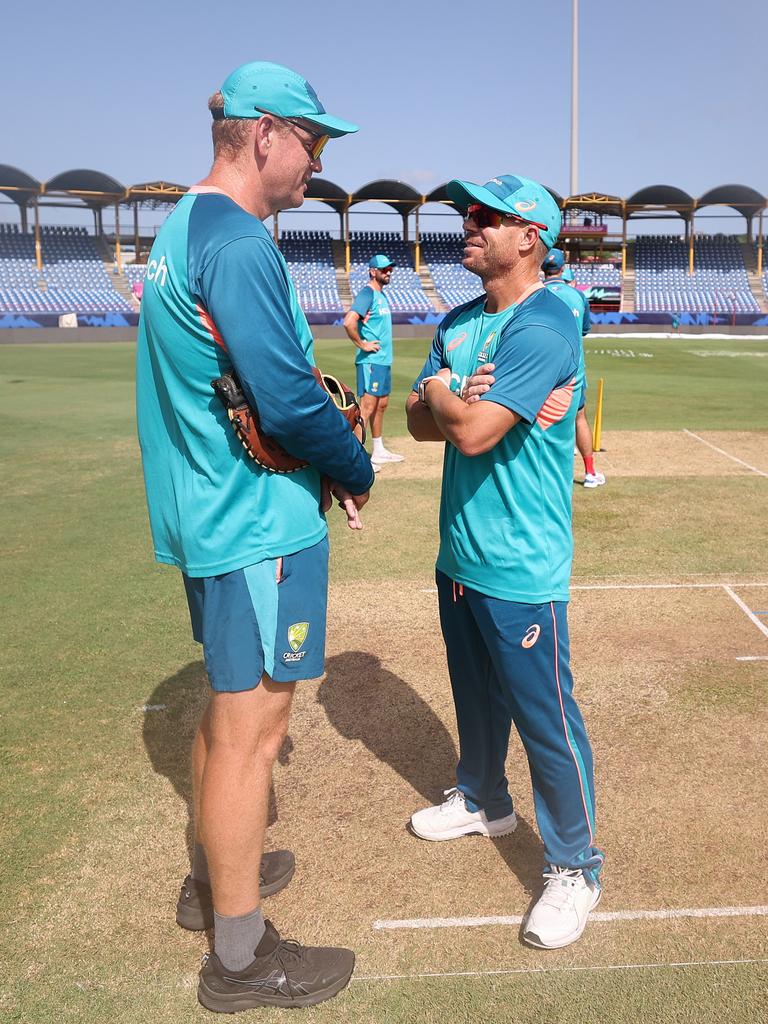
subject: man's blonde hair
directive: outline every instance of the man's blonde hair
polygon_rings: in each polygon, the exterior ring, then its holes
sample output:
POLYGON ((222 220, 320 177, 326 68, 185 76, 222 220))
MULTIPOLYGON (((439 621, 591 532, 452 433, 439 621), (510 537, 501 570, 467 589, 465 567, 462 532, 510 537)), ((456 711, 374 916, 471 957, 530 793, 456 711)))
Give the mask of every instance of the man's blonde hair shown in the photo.
MULTIPOLYGON (((232 159, 237 157, 247 144, 253 119, 239 118, 222 118, 212 120, 212 137, 215 160, 221 156, 232 159)), ((208 108, 212 112, 224 109, 224 97, 220 91, 212 95, 208 102, 208 108)))

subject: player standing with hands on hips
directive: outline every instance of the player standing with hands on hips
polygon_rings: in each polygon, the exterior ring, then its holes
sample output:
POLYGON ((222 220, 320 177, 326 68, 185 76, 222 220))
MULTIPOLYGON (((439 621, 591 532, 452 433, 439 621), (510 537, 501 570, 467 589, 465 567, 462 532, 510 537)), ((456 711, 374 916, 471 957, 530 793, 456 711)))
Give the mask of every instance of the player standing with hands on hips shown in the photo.
POLYGON ((385 254, 376 254, 369 261, 369 283, 357 295, 343 322, 346 333, 356 347, 357 392, 363 418, 370 427, 372 438, 372 463, 376 472, 386 463, 403 462, 404 456, 386 450, 382 435, 384 414, 389 403, 393 354, 391 309, 383 290, 390 282, 393 270, 393 263, 385 254))
POLYGON ((409 432, 418 441, 446 441, 440 512, 440 544, 436 570, 440 616, 461 744, 455 784, 442 804, 413 813, 411 824, 416 835, 436 842, 474 833, 496 837, 513 831, 517 824, 504 767, 513 721, 528 756, 537 818, 545 853, 543 892, 525 922, 524 937, 529 944, 551 949, 577 940, 601 894, 599 876, 604 857, 594 843, 594 794, 591 750, 580 711, 572 695, 567 617, 573 545, 571 519, 574 425, 582 387, 580 335, 571 311, 539 281, 539 267, 561 230, 561 211, 544 186, 519 176, 503 175, 480 185, 453 179, 447 187, 448 195, 465 214, 464 267, 481 277, 486 294, 449 312, 438 328, 426 363, 407 402, 409 432))
POLYGON ((215 928, 215 948, 201 969, 197 997, 208 1009, 225 1013, 261 1006, 307 1006, 333 996, 348 982, 355 960, 351 950, 307 947, 283 939, 262 915, 259 898, 286 885, 293 873, 294 859, 288 850, 262 856, 272 767, 286 733, 295 682, 323 674, 327 600, 328 542, 320 475, 326 476, 354 529, 374 478, 369 457, 313 374, 312 338, 282 257, 262 222, 279 210, 301 206, 311 176, 322 171, 320 155, 327 141, 358 130, 356 126, 328 114, 308 82, 289 68, 256 61, 234 70, 210 101, 215 162, 209 175, 180 200, 153 244, 143 299, 137 351, 137 415, 155 557, 182 570, 195 640, 202 643, 212 694, 193 746, 193 770, 196 844, 191 874, 182 885, 176 921, 190 929, 215 928), (290 475, 271 472, 247 457, 210 382, 235 370, 250 408, 258 413, 263 431, 307 465, 290 475))

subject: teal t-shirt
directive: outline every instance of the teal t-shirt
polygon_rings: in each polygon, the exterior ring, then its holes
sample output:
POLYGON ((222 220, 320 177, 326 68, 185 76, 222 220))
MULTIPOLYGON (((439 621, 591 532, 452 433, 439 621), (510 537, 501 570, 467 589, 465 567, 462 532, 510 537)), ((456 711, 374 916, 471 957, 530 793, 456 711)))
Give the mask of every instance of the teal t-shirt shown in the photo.
POLYGON ((157 561, 176 565, 191 577, 213 576, 301 550, 323 540, 328 528, 319 507, 321 473, 341 482, 352 493, 364 493, 373 481, 369 458, 312 374, 312 335, 298 303, 284 260, 263 224, 223 194, 191 191, 181 199, 157 236, 148 260, 137 343, 137 420, 151 530, 157 561), (291 474, 271 473, 249 458, 233 431, 225 409, 214 393, 210 381, 235 368, 250 406, 258 412, 263 430, 309 466, 291 474))
POLYGON ((591 324, 589 308, 589 303, 584 293, 559 278, 544 281, 544 286, 565 303, 572 313, 579 326, 582 336, 586 336, 590 330, 591 324))
POLYGON ((358 329, 361 339, 365 341, 379 341, 381 348, 376 352, 368 352, 358 349, 356 355, 356 364, 392 365, 393 359, 392 328, 391 308, 384 293, 366 285, 356 296, 351 308, 360 318, 358 329))
POLYGON ((485 296, 457 308, 443 320, 435 336, 428 359, 416 383, 446 366, 452 370, 452 390, 460 392, 480 364, 494 362, 496 382, 481 400, 495 402, 517 413, 522 418, 490 451, 473 457, 463 456, 450 442, 445 445, 440 515, 440 546, 436 567, 452 579, 493 597, 526 603, 568 600, 573 549, 571 513, 575 419, 581 387, 580 340, 576 323, 566 306, 542 287, 520 303, 492 316, 484 311, 485 296))

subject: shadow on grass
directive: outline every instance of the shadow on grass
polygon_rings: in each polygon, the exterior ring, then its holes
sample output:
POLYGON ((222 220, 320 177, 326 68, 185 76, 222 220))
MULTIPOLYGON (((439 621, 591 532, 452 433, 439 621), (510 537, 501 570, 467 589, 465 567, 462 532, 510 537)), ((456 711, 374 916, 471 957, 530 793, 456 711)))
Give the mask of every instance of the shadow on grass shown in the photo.
MULTIPOLYGON (((382 667, 379 657, 366 652, 351 651, 329 658, 326 666, 327 676, 318 689, 318 699, 324 708, 332 725, 344 738, 359 740, 382 762, 387 764, 419 793, 427 804, 440 803, 444 790, 454 778, 457 759, 457 751, 452 737, 431 706, 400 677, 382 667)), ((519 817, 516 833, 493 840, 496 849, 528 893, 540 886, 543 857, 543 846, 538 836, 525 819, 519 817)), ((409 814, 417 807, 403 810, 409 814)))
MULTIPOLYGON (((165 776, 184 800, 187 808, 186 835, 187 847, 191 858, 194 845, 194 817, 191 768, 191 749, 200 719, 207 705, 210 692, 203 662, 192 662, 159 684, 148 698, 146 704, 164 709, 145 714, 143 738, 150 761, 156 773, 165 776)), ((273 785, 270 786, 268 811, 268 828, 278 820, 278 812, 273 785)), ((293 744, 289 735, 283 743, 278 760, 283 766, 288 763, 293 744)))

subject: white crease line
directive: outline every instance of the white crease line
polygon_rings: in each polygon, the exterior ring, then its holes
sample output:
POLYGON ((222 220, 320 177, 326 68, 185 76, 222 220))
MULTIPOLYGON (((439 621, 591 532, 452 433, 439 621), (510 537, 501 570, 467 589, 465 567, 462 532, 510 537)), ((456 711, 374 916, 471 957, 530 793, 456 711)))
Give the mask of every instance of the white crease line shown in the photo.
MULTIPOLYGON (((768 905, 747 907, 681 908, 682 909, 597 912, 590 914, 590 922, 604 922, 646 920, 665 920, 683 918, 708 918, 727 917, 768 916, 768 905)), ((375 920, 372 926, 374 930, 405 930, 487 926, 492 925, 519 925, 524 921, 524 916, 505 916, 385 920, 375 920)))
POLYGON ((434 978, 469 977, 481 977, 553 973, 593 972, 627 970, 681 968, 704 966, 728 966, 768 964, 768 959, 738 959, 736 960, 707 960, 680 962, 667 962, 628 964, 593 965, 581 966, 524 968, 479 971, 451 972, 433 972, 393 975, 367 975, 353 976, 352 982, 411 980, 434 978))
POLYGON ((751 661, 768 661, 768 655, 763 655, 759 656, 737 656, 736 659, 738 661, 750 662, 751 661))
POLYGON ((768 473, 760 470, 746 462, 718 447, 684 427, 682 432, 704 444, 725 457, 747 468, 760 476, 768 478, 768 473))
POLYGON ((722 587, 747 616, 761 631, 764 635, 768 636, 768 627, 755 616, 749 608, 727 584, 722 587))

